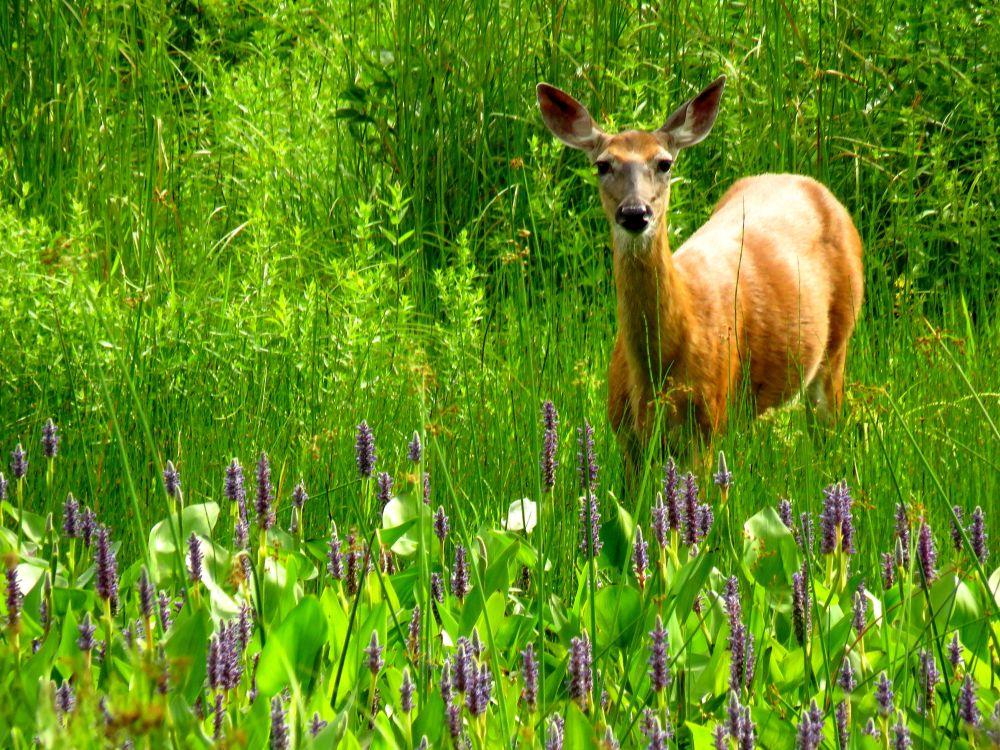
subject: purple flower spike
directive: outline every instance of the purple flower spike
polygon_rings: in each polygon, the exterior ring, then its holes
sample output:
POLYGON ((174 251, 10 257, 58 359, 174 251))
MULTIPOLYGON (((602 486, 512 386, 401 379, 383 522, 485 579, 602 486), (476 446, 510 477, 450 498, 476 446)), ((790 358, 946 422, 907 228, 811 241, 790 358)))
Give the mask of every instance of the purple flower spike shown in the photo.
POLYGON ((181 489, 181 485, 179 473, 172 461, 168 460, 163 471, 163 476, 164 488, 168 496, 172 498, 176 498, 181 489))
POLYGON ((948 656, 949 662, 955 670, 964 665, 964 660, 957 630, 954 634, 953 638, 948 645, 948 656))
POLYGON ((452 679, 452 667, 450 658, 446 657, 442 667, 442 674, 440 684, 440 690, 443 701, 446 705, 450 705, 453 699, 454 693, 454 685, 452 679))
POLYGON ((99 596, 106 601, 112 601, 117 600, 118 586, 117 559, 111 544, 109 531, 107 527, 102 525, 98 528, 97 533, 95 551, 95 565, 96 569, 95 582, 95 588, 99 596))
POLYGON ((275 520, 275 515, 272 507, 273 497, 271 482, 271 470, 267 454, 262 452, 257 465, 257 487, 255 503, 255 508, 257 515, 257 524, 260 529, 266 531, 273 527, 275 520))
POLYGON ((670 731, 662 728, 659 718, 653 713, 651 709, 646 709, 645 716, 641 728, 641 730, 646 737, 648 742, 646 746, 647 750, 666 750, 668 741, 670 738, 670 731))
POLYGON ((884 670, 880 675, 877 682, 875 692, 875 698, 879 715, 883 717, 888 717, 894 710, 894 693, 892 689, 892 684, 884 670))
POLYGON ((556 712, 552 717, 548 725, 547 737, 545 746, 546 750, 563 750, 564 742, 564 718, 556 712))
POLYGON ((304 486, 304 483, 300 480, 293 489, 291 500, 293 506, 297 509, 301 511, 308 500, 309 496, 304 486))
POLYGON ((521 653, 522 659, 522 680, 523 684, 521 696, 529 711, 534 712, 537 707, 538 687, 538 666, 534 651, 533 645, 529 643, 521 653))
POLYGON ((963 509, 956 504, 953 508, 954 517, 950 521, 951 538, 955 552, 958 553, 962 552, 963 542, 962 531, 961 531, 963 519, 963 509))
POLYGON ((463 729, 462 714, 462 706, 459 704, 449 704, 446 709, 446 722, 455 747, 464 747, 460 743, 462 736, 463 729))
POLYGON ((724 452, 720 451, 718 461, 717 471, 713 476, 714 483, 719 486, 723 493, 727 493, 732 483, 733 474, 728 469, 724 452))
POLYGON ((289 731, 286 722, 286 713, 283 708, 281 694, 273 696, 271 703, 271 713, 270 750, 288 750, 290 743, 289 731))
POLYGON ((651 526, 654 538, 661 549, 666 548, 668 527, 667 518, 667 510, 662 493, 658 493, 651 510, 652 520, 651 526))
POLYGON ((905 725, 902 713, 897 716, 897 722, 892 728, 893 737, 892 738, 892 750, 910 750, 912 743, 908 727, 905 725))
POLYGON ((327 573, 335 580, 343 580, 344 576, 343 559, 341 552, 341 543, 338 534, 335 522, 332 526, 330 538, 328 542, 327 563, 327 573))
POLYGON ((736 691, 731 691, 727 707, 727 718, 728 722, 727 729, 727 734, 735 740, 742 734, 742 725, 743 709, 736 691))
POLYGON ((435 535, 443 545, 449 531, 449 521, 448 517, 445 513, 443 506, 439 506, 433 518, 433 530, 435 535))
POLYGON ((895 570, 896 568, 894 554, 886 552, 881 554, 881 566, 883 589, 886 591, 892 589, 895 584, 895 570))
POLYGON ((6 569, 6 596, 7 618, 8 627, 15 631, 18 630, 23 606, 23 596, 18 579, 17 571, 16 567, 12 566, 6 569))
POLYGON ((493 677, 485 663, 479 666, 478 672, 473 668, 472 673, 474 677, 466 693, 466 705, 473 718, 481 716, 486 712, 491 698, 493 677))
POLYGON ((168 595, 165 591, 160 591, 158 599, 158 610, 161 629, 164 633, 170 628, 171 622, 171 601, 168 595))
POLYGON ((858 637, 862 636, 867 625, 867 619, 868 603, 866 595, 866 591, 863 584, 858 586, 858 588, 853 598, 852 623, 853 628, 858 637))
POLYGON ((423 448, 419 432, 415 431, 411 440, 408 446, 408 451, 407 455, 410 462, 417 464, 421 462, 423 455, 423 448))
POLYGON ((310 736, 314 738, 328 725, 328 721, 323 720, 318 711, 315 712, 310 722, 310 736))
POLYGON ((63 514, 63 532, 66 537, 70 539, 74 539, 79 537, 81 533, 81 520, 79 512, 79 505, 71 492, 64 503, 63 514))
POLYGON ((881 734, 875 723, 873 718, 869 718, 862 732, 862 734, 873 738, 877 740, 880 738, 881 734))
POLYGON ((633 546, 633 568, 640 590, 644 589, 647 578, 647 574, 649 562, 648 549, 648 543, 644 540, 641 527, 636 526, 636 534, 633 546))
POLYGON ((604 543, 600 540, 601 517, 597 496, 592 493, 588 493, 581 500, 579 515, 580 527, 580 541, 579 548, 581 553, 586 557, 597 557, 600 553, 604 543))
POLYGON ((918 706, 924 715, 928 715, 934 707, 936 695, 936 686, 941 677, 932 653, 922 650, 919 655, 918 684, 918 706))
POLYGON ((360 476, 364 479, 370 478, 374 471, 377 458, 374 435, 367 422, 363 420, 357 427, 355 444, 356 462, 360 476))
POLYGON ((650 654, 648 660, 650 681, 653 691, 660 692, 667 688, 670 682, 670 677, 667 665, 667 646, 668 638, 661 617, 657 615, 654 629, 649 633, 650 639, 650 654))
POLYGON ((835 721, 838 739, 840 748, 849 748, 849 710, 847 701, 840 701, 837 705, 835 711, 835 721))
POLYGON ((227 468, 224 486, 224 491, 227 498, 230 502, 237 504, 240 518, 246 519, 247 515, 246 496, 244 472, 242 466, 237 458, 233 458, 230 464, 227 468))
POLYGON ((854 533, 851 506, 851 499, 846 482, 840 482, 825 488, 824 493, 824 506, 820 517, 821 529, 821 553, 826 554, 832 554, 839 549, 848 554, 853 554, 855 550, 853 542, 854 533))
POLYGON ((0 472, 0 502, 6 500, 8 495, 8 482, 2 472, 0 472))
POLYGON ((386 472, 380 472, 377 477, 377 497, 380 508, 384 508, 392 498, 392 491, 394 483, 391 475, 386 472))
POLYGON ((368 658, 367 664, 370 671, 374 677, 381 670, 384 665, 382 657, 383 647, 379 645, 378 635, 377 631, 372 631, 371 638, 368 647, 364 650, 368 658))
POLYGON ((431 481, 429 472, 423 472, 423 501, 425 505, 430 505, 431 493, 431 481))
POLYGON ((735 576, 731 576, 726 583, 723 599, 725 610, 729 623, 732 632, 740 622, 742 617, 738 580, 735 576))
POLYGON ((896 539, 900 542, 903 553, 902 567, 909 569, 910 559, 911 529, 906 507, 903 503, 897 503, 895 513, 895 531, 896 539))
POLYGON ((70 682, 66 680, 56 689, 55 702, 56 709, 60 716, 64 717, 74 711, 76 703, 75 694, 70 682))
POLYGON ((432 598, 438 603, 443 603, 444 599, 444 586, 441 574, 437 572, 432 572, 430 578, 430 587, 432 598))
POLYGON ((419 605, 414 605, 408 627, 407 646, 410 653, 415 659, 419 658, 421 642, 421 610, 419 605))
POLYGON ((83 652, 91 652, 95 647, 96 643, 94 637, 97 629, 95 624, 93 624, 89 612, 87 612, 82 620, 78 625, 78 630, 79 636, 76 642, 79 649, 83 652))
POLYGON ((43 426, 41 442, 44 456, 49 459, 53 459, 58 453, 60 438, 58 434, 58 427, 50 417, 43 426))
POLYGON ((792 505, 790 500, 783 498, 779 502, 777 510, 779 516, 785 526, 794 533, 796 531, 794 522, 792 505))
POLYGON ((917 556, 923 572, 924 578, 928 584, 937 579, 937 573, 936 565, 937 559, 937 554, 932 534, 930 528, 926 522, 922 522, 919 531, 917 546, 917 556))
POLYGON ((987 534, 985 528, 985 523, 984 514, 981 507, 977 506, 973 512, 972 519, 968 532, 972 549, 976 557, 982 565, 986 564, 989 553, 987 543, 987 534))
POLYGON ((153 586, 149 578, 147 570, 143 566, 138 583, 139 605, 139 610, 142 617, 148 620, 153 618, 155 593, 153 586))
POLYGON ((978 727, 981 722, 981 714, 977 704, 977 700, 975 686, 971 674, 967 673, 960 688, 957 702, 958 710, 958 714, 961 721, 973 727, 978 727))
POLYGON ((469 572, 467 564, 465 547, 461 545, 456 545, 455 550, 454 561, 451 579, 451 594, 460 600, 464 600, 469 591, 469 572))
POLYGON ((729 734, 724 724, 717 724, 713 731, 713 746, 714 750, 730 750, 729 734))
POLYGON ((188 539, 188 560, 189 580, 193 583, 198 583, 202 581, 203 569, 203 553, 201 547, 201 542, 196 534, 192 532, 188 539))
POLYGON ((679 531, 681 523, 680 500, 679 492, 680 484, 680 478, 677 467, 673 459, 669 458, 666 463, 664 469, 663 492, 663 499, 667 509, 667 525, 671 531, 679 531))
POLYGON ((841 669, 838 675, 837 684, 843 689, 845 693, 851 693, 855 690, 857 683, 854 670, 849 658, 845 656, 842 665, 841 669))
POLYGON ((683 538, 684 543, 689 546, 697 544, 699 539, 698 509, 699 505, 699 491, 696 480, 693 474, 689 473, 684 477, 684 490, 682 498, 682 507, 683 519, 685 524, 683 538))
POLYGON ((593 681, 591 642, 585 630, 580 637, 571 639, 568 667, 569 685, 569 695, 584 712, 589 711, 593 681))
POLYGON ((814 699, 809 709, 803 712, 797 735, 797 743, 796 747, 800 750, 818 750, 822 741, 823 717, 814 699))
POLYGON ((585 420, 583 426, 578 429, 578 442, 579 450, 577 456, 581 491, 587 495, 592 495, 596 490, 598 482, 599 468, 596 459, 592 426, 585 420))
POLYGON ((22 480, 26 473, 28 464, 27 455, 19 442, 11 454, 10 469, 12 475, 15 481, 22 480))
POLYGON ((543 491, 547 492, 551 491, 555 484, 556 473, 559 463, 557 459, 558 445, 558 429, 559 419, 557 411, 551 401, 546 401, 542 408, 543 434, 543 442, 540 463, 543 491))
POLYGON ((400 689, 400 706, 403 713, 408 714, 413 710, 414 704, 414 700, 415 685, 412 681, 408 669, 404 669, 403 677, 400 689))
POLYGON ((812 625, 811 621, 812 607, 809 585, 808 573, 804 562, 803 569, 793 574, 793 584, 792 588, 793 600, 793 625, 796 639, 800 645, 805 646, 811 636, 812 625))

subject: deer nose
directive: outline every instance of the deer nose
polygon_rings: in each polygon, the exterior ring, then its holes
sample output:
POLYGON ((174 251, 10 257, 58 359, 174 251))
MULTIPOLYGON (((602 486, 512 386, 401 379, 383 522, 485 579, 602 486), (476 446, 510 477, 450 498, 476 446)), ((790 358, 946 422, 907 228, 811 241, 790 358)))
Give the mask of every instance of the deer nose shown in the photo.
POLYGON ((616 212, 616 220, 618 224, 629 232, 638 233, 643 231, 647 228, 652 217, 652 211, 651 207, 644 203, 623 203, 618 208, 616 212))

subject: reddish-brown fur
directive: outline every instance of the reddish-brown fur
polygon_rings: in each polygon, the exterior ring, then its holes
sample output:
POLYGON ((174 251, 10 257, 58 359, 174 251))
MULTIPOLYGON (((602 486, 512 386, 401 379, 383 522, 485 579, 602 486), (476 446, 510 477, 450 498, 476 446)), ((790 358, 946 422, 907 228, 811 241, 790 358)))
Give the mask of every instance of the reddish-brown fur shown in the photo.
MULTIPOLYGON (((669 200, 669 179, 660 184, 644 165, 675 156, 682 135, 691 146, 688 130, 676 137, 678 116, 684 121, 684 107, 700 106, 698 97, 685 104, 661 131, 606 135, 595 129, 590 141, 575 140, 584 132, 576 113, 577 132, 559 131, 543 101, 543 112, 554 131, 567 142, 588 151, 593 161, 612 160, 616 168, 633 169, 626 184, 614 174, 602 177, 602 202, 612 224, 618 331, 609 369, 609 417, 632 469, 655 434, 669 435, 690 417, 706 438, 726 426, 728 401, 737 394, 748 393, 756 414, 783 403, 802 391, 819 411, 835 416, 842 407, 847 346, 863 299, 862 244, 848 212, 824 186, 809 177, 789 174, 766 174, 738 180, 724 195, 709 218, 675 253, 670 250, 665 217, 669 200), (617 208, 626 200, 643 201, 652 211, 651 229, 637 238, 615 226, 617 208)), ((712 126, 694 122, 701 140, 712 126)), ((690 132, 693 115, 686 120, 690 132)))

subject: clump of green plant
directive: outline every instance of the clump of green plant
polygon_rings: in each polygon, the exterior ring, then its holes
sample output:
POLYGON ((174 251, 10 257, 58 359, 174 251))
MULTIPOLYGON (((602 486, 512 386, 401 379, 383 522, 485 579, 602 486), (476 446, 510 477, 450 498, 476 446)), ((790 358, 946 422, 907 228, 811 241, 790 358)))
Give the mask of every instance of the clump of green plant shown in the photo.
POLYGON ((353 437, 358 480, 339 489, 333 505, 366 522, 309 524, 307 487, 273 471, 268 454, 260 453, 251 475, 233 458, 222 479, 220 501, 188 503, 180 468, 167 461, 161 483, 167 515, 149 530, 136 561, 121 561, 114 528, 70 494, 57 517, 26 510, 45 506, 59 463, 59 429, 51 420, 44 426, 39 459, 18 444, 0 481, 6 587, 0 726, 13 747, 532 747, 899 748, 948 744, 984 748, 1000 741, 1000 707, 996 664, 1000 571, 987 572, 991 560, 984 511, 952 508, 949 563, 937 548, 944 543, 914 506, 896 506, 894 544, 876 567, 859 563, 856 544, 863 517, 846 481, 826 487, 818 519, 785 500, 740 523, 731 510, 740 483, 721 454, 710 492, 668 460, 656 496, 633 516, 602 488, 593 431, 587 422, 577 430, 575 477, 561 459, 569 449, 553 404, 543 408, 537 499, 514 499, 500 527, 467 525, 460 508, 433 507, 423 434, 413 433, 400 466, 386 462, 371 426, 362 421, 353 437))

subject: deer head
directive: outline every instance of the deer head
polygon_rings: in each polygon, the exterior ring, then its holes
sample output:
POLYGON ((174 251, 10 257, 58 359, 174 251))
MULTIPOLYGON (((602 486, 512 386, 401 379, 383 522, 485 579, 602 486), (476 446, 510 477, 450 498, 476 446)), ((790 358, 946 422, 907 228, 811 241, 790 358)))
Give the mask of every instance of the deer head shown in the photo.
POLYGON ((710 132, 718 114, 725 79, 722 75, 700 93, 679 107, 657 131, 628 130, 614 135, 602 132, 584 106, 562 90, 545 83, 537 84, 537 97, 544 122, 554 135, 567 145, 585 152, 597 171, 602 206, 615 234, 615 245, 636 250, 650 247, 649 240, 664 223, 669 203, 670 181, 673 166, 679 152, 702 141, 710 132))

